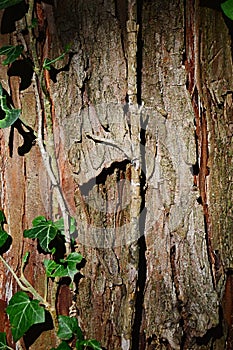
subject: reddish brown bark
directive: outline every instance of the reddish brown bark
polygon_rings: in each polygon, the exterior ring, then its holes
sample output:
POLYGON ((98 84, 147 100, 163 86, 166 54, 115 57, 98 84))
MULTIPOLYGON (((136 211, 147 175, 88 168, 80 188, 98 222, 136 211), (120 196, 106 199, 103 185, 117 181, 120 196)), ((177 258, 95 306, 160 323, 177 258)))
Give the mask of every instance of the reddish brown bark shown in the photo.
MULTIPOLYGON (((83 275, 77 285, 77 303, 79 320, 85 336, 98 339, 104 348, 116 350, 187 349, 230 349, 232 342, 232 276, 233 260, 232 245, 232 99, 232 64, 230 27, 216 3, 210 6, 204 1, 167 1, 138 1, 138 101, 143 101, 141 137, 143 158, 141 232, 137 242, 130 241, 130 189, 132 159, 127 158, 123 152, 110 147, 107 141, 112 140, 124 148, 126 155, 130 148, 127 127, 127 41, 126 24, 127 16, 127 1, 71 0, 68 7, 59 1, 53 6, 47 2, 38 2, 36 8, 38 20, 37 34, 41 39, 38 49, 41 60, 59 56, 67 43, 72 42, 72 53, 62 62, 57 62, 55 79, 46 72, 46 86, 50 99, 56 150, 62 188, 70 212, 77 221, 78 250, 85 256, 86 263, 82 271, 83 275), (129 293, 135 298, 131 337, 125 337, 124 328, 129 293), (138 264, 137 275, 132 274, 134 264, 138 264), (102 137, 107 142, 97 142, 95 138, 102 137), (136 248, 140 252, 135 260, 136 248)), ((16 271, 20 269, 22 255, 27 250, 31 251, 31 265, 26 268, 27 277, 42 293, 43 255, 36 252, 36 243, 22 239, 23 229, 29 227, 33 218, 43 214, 50 218, 60 214, 37 147, 33 146, 30 152, 22 156, 17 153, 18 146, 22 146, 23 139, 15 128, 13 147, 9 153, 10 130, 1 130, 1 202, 8 224, 7 228, 13 239, 12 249, 4 255, 16 271)), ((35 98, 31 87, 21 92, 19 102, 15 78, 11 78, 11 92, 15 106, 22 105, 24 117, 34 131, 37 126, 35 98)), ((0 294, 0 318, 6 302, 17 289, 16 284, 3 267, 0 294)), ((59 288, 57 310, 66 315, 72 299, 66 284, 59 288)), ((1 79, 4 88, 8 88, 7 70, 1 69, 1 79)), ((42 335, 33 348, 43 349, 42 335)), ((0 35, 3 44, 9 41, 9 35, 0 35)))

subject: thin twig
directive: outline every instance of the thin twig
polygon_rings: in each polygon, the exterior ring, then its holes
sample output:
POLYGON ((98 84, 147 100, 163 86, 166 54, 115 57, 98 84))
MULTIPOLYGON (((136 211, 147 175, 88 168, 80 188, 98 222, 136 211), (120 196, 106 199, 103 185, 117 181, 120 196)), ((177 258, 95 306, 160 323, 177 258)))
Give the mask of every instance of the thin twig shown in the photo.
POLYGON ((11 267, 1 255, 0 254, 0 259, 7 268, 11 273, 15 279, 20 288, 24 291, 28 291, 28 288, 24 285, 22 283, 16 274, 11 267))
POLYGON ((25 277, 22 273, 22 270, 21 273, 21 277, 19 278, 16 274, 11 267, 1 255, 0 254, 0 259, 11 273, 19 286, 23 291, 31 293, 36 299, 40 301, 40 303, 44 305, 47 309, 50 309, 50 305, 47 301, 43 299, 33 287, 30 283, 25 277))
POLYGON ((105 139, 107 138, 97 136, 97 135, 86 133, 86 136, 94 141, 106 144, 107 145, 111 146, 118 149, 129 159, 131 159, 130 155, 120 146, 119 145, 115 140, 111 139, 105 139))
POLYGON ((62 214, 64 222, 64 230, 66 250, 66 254, 69 254, 71 250, 70 244, 71 244, 69 228, 69 215, 63 195, 61 189, 60 185, 55 175, 51 165, 51 159, 48 153, 45 148, 43 138, 43 112, 40 99, 37 83, 35 75, 33 77, 34 89, 36 100, 36 104, 38 119, 38 128, 37 143, 39 147, 43 162, 46 169, 51 182, 56 194, 57 198, 62 214))
MULTIPOLYGON (((58 179, 55 174, 58 176, 59 172, 57 168, 57 164, 55 165, 56 169, 53 169, 52 160, 49 154, 44 145, 43 134, 43 112, 46 112, 46 102, 48 102, 51 108, 51 104, 45 90, 43 89, 44 85, 44 74, 43 67, 41 70, 39 63, 37 53, 35 40, 32 28, 33 27, 29 26, 29 33, 31 48, 32 56, 34 64, 34 70, 35 72, 33 77, 35 97, 36 97, 36 105, 38 117, 38 136, 37 141, 40 151, 44 165, 46 169, 51 182, 54 188, 59 206, 61 210, 64 223, 64 232, 65 238, 66 254, 69 254, 71 251, 71 244, 69 228, 69 222, 70 217, 68 211, 62 192, 58 179), (45 101, 41 102, 38 85, 39 83, 44 96, 45 101)), ((34 6, 34 0, 29 0, 29 8, 27 16, 28 23, 32 23, 33 18, 34 6)), ((52 146, 54 148, 54 142, 52 146)))

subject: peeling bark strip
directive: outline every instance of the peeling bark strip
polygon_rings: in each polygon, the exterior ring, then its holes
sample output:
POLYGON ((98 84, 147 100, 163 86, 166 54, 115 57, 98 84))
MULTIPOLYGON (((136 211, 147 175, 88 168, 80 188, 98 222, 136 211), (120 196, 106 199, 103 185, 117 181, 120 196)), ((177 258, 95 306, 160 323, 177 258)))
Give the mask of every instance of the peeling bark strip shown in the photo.
POLYGON ((204 81, 201 64, 201 53, 200 48, 202 44, 200 41, 200 5, 199 0, 195 0, 194 2, 188 2, 186 8, 187 19, 186 20, 186 50, 187 54, 186 67, 189 75, 188 80, 188 89, 191 95, 195 115, 197 160, 194 170, 193 168, 194 178, 194 186, 198 185, 200 194, 200 203, 202 204, 205 221, 206 237, 207 247, 214 288, 216 288, 215 256, 212 245, 212 233, 211 218, 209 214, 208 204, 207 187, 207 177, 209 174, 208 161, 209 157, 208 134, 208 120, 210 120, 211 110, 209 97, 209 93, 204 81), (198 179, 198 183, 196 183, 196 175, 198 179))

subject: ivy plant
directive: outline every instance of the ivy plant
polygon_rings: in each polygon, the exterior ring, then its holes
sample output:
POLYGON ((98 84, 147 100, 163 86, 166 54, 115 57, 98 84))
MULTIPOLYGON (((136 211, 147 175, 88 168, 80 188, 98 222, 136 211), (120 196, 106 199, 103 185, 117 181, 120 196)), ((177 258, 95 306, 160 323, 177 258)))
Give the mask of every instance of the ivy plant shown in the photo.
POLYGON ((21 111, 20 109, 16 109, 11 106, 8 106, 7 102, 7 98, 6 93, 5 94, 1 83, 0 84, 0 105, 1 109, 5 115, 3 119, 0 119, 0 128, 6 128, 12 125, 19 117, 21 113, 21 111))
POLYGON ((56 237, 57 236, 61 235, 61 230, 57 227, 56 222, 52 222, 51 220, 47 220, 44 216, 39 216, 34 219, 32 223, 33 227, 29 229, 24 231, 24 237, 35 239, 38 239, 39 244, 42 249, 46 252, 51 252, 50 244, 56 237))
MULTIPOLYGON (((5 310, 9 317, 13 339, 16 342, 34 325, 45 323, 45 314, 46 310, 51 313, 54 325, 58 323, 57 336, 60 341, 59 347, 50 350, 68 350, 76 349, 81 350, 90 349, 101 350, 100 343, 94 339, 85 339, 76 317, 72 317, 63 315, 54 315, 55 305, 51 305, 48 301, 37 292, 24 275, 24 267, 29 261, 29 253, 26 253, 22 261, 21 275, 19 278, 0 254, 0 259, 13 275, 21 290, 14 294, 5 310), (70 345, 75 339, 75 347, 70 345)), ((50 279, 55 285, 59 281, 54 279, 66 277, 70 278, 71 283, 74 283, 74 277, 79 271, 78 265, 80 264, 83 258, 81 254, 77 252, 72 252, 67 256, 56 261, 55 260, 56 247, 53 245, 55 236, 63 235, 64 224, 62 219, 54 222, 48 220, 43 216, 39 216, 34 219, 32 228, 24 231, 24 236, 33 239, 37 239, 40 247, 44 250, 45 253, 52 252, 51 259, 44 259, 44 269, 45 279, 50 279), (44 236, 45 240, 40 238, 44 236)), ((3 226, 5 221, 5 217, 2 211, 0 211, 0 247, 4 247, 9 237, 8 233, 4 230, 3 226)), ((7 344, 5 333, 0 333, 0 349, 11 349, 7 344)), ((74 227, 74 218, 71 222, 71 227, 74 227)))
MULTIPOLYGON (((38 132, 37 141, 44 164, 52 184, 56 190, 58 201, 62 215, 61 219, 53 221, 43 216, 38 216, 33 220, 31 228, 25 230, 23 234, 26 239, 37 240, 39 251, 47 255, 44 261, 44 268, 45 290, 49 284, 52 294, 47 301, 47 289, 43 297, 26 278, 24 272, 26 265, 30 264, 30 252, 26 253, 22 259, 21 269, 17 274, 4 258, 3 253, 9 248, 10 236, 4 229, 5 219, 4 213, 0 209, 0 259, 16 281, 20 290, 12 296, 6 309, 6 313, 9 318, 13 340, 17 343, 32 326, 45 323, 46 312, 50 312, 57 338, 58 347, 49 350, 83 350, 88 349, 101 350, 100 343, 94 339, 85 339, 76 317, 57 314, 56 303, 59 282, 64 278, 70 281, 70 286, 75 285, 75 277, 79 272, 79 265, 83 258, 81 254, 75 251, 70 236, 75 230, 75 220, 68 215, 66 207, 59 184, 59 180, 55 174, 59 173, 58 169, 53 169, 51 165, 51 156, 48 152, 43 137, 42 122, 41 118, 38 122, 38 132)), ((35 5, 35 0, 28 0, 28 12, 26 18, 27 27, 25 31, 30 39, 23 42, 19 36, 17 45, 6 45, 0 48, 0 56, 4 56, 2 63, 5 67, 24 57, 31 60, 34 71, 34 87, 38 115, 48 117, 52 108, 49 93, 46 89, 46 82, 44 76, 44 70, 51 70, 52 65, 58 61, 63 59, 70 49, 69 44, 61 55, 53 59, 45 58, 41 59, 37 54, 37 45, 33 30, 38 22, 34 15, 35 5), (45 95, 40 100, 40 92, 45 95), (24 50, 25 45, 31 46, 24 50)), ((22 110, 13 108, 7 94, 0 82, 0 128, 11 127, 20 116, 22 110)), ((0 0, 0 10, 25 2, 22 0, 0 0)), ((0 336, 0 350, 12 349, 7 343, 6 333, 2 332, 0 336)))
POLYGON ((59 56, 53 59, 45 58, 44 62, 43 63, 43 69, 50 70, 52 65, 56 62, 60 60, 63 60, 65 56, 69 51, 71 46, 69 43, 68 45, 66 45, 64 52, 59 56))
POLYGON ((15 45, 17 46, 11 45, 5 45, 7 46, 2 46, 0 49, 0 55, 6 56, 6 60, 5 58, 2 62, 3 65, 8 65, 14 62, 22 53, 24 49, 23 45, 15 45))
POLYGON ((32 325, 45 322, 45 309, 39 305, 40 301, 38 300, 33 300, 29 298, 28 294, 22 291, 19 291, 13 295, 6 310, 7 314, 9 315, 11 326, 12 335, 15 341, 18 341, 27 331, 32 325))
POLYGON ((10 236, 9 235, 5 230, 4 232, 3 226, 5 221, 5 217, 2 211, 0 211, 0 248, 4 246, 5 245, 7 241, 10 236))

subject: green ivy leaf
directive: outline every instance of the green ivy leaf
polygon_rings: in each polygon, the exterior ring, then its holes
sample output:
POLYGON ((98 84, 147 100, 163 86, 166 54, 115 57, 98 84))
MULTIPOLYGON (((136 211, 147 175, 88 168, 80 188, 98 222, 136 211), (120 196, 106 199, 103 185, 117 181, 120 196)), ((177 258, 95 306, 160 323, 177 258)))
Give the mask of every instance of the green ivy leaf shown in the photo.
POLYGON ((76 343, 76 350, 83 350, 84 348, 83 341, 77 340, 76 343))
POLYGON ((84 341, 84 345, 89 347, 95 350, 102 350, 100 344, 97 340, 92 339, 84 341))
POLYGON ((50 264, 49 262, 47 269, 46 268, 46 273, 48 277, 67 277, 69 276, 67 267, 61 264, 58 264, 54 262, 54 264, 51 263, 53 262, 52 260, 50 264))
MULTIPOLYGON (((64 235, 64 219, 62 218, 54 222, 54 225, 60 230, 63 235, 64 235)), ((75 220, 72 216, 70 219, 70 224, 69 231, 70 229, 70 234, 74 233, 76 229, 75 222, 75 220)))
POLYGON ((59 328, 57 334, 60 339, 69 340, 74 335, 81 332, 82 333, 80 328, 78 324, 78 320, 74 317, 64 316, 60 315, 58 316, 59 328))
POLYGON ((80 350, 84 349, 81 347, 85 346, 89 346, 88 347, 93 349, 96 350, 102 350, 100 344, 97 340, 91 339, 89 340, 84 340, 80 342, 81 341, 77 341, 76 344, 76 349, 80 350))
POLYGON ((0 10, 3 9, 4 9, 11 6, 15 5, 23 1, 21 0, 1 0, 0 3, 0 10))
POLYGON ((56 349, 54 348, 50 349, 53 350, 71 350, 71 348, 67 343, 63 341, 60 345, 59 343, 59 345, 56 349))
POLYGON ((68 255, 66 259, 61 259, 60 261, 63 263, 67 264, 67 276, 69 276, 73 282, 74 278, 74 277, 78 271, 77 268, 77 264, 79 264, 82 260, 83 258, 81 254, 76 252, 73 252, 68 255))
POLYGON ((54 59, 45 58, 44 62, 43 63, 43 69, 49 70, 51 69, 51 65, 58 61, 63 59, 70 49, 71 45, 72 44, 67 44, 69 45, 66 45, 64 52, 59 56, 54 59))
POLYGON ((9 236, 7 232, 6 232, 0 228, 0 247, 3 247, 4 245, 7 241, 10 236, 9 236))
POLYGON ((2 210, 0 210, 0 223, 4 223, 5 221, 5 216, 2 210))
POLYGON ((46 272, 46 276, 49 277, 54 277, 53 275, 54 271, 57 267, 58 264, 53 260, 48 259, 44 259, 44 263, 43 261, 45 268, 46 272))
POLYGON ((233 0, 228 0, 226 1, 222 3, 221 2, 221 7, 225 15, 231 19, 232 21, 233 19, 233 0))
POLYGON ((0 106, 3 111, 4 111, 6 115, 5 118, 0 120, 0 128, 6 128, 10 126, 19 118, 21 111, 20 109, 9 108, 7 105, 6 96, 7 95, 4 95, 3 89, 1 83, 0 84, 0 106))
POLYGON ((70 268, 74 268, 75 267, 76 269, 76 265, 82 261, 83 257, 80 253, 76 252, 73 252, 69 254, 66 259, 60 259, 61 262, 66 263, 67 263, 70 268))
POLYGON ((22 54, 24 47, 21 45, 13 46, 15 45, 7 45, 0 48, 0 55, 4 55, 8 57, 2 62, 3 65, 7 65, 12 63, 22 54))
POLYGON ((47 222, 47 219, 43 216, 39 216, 35 218, 34 218, 32 222, 33 226, 37 226, 38 225, 41 223, 47 222))
POLYGON ((75 337, 76 337, 78 341, 83 341, 84 339, 83 333, 80 327, 78 326, 77 330, 76 328, 75 337))
POLYGON ((0 247, 4 246, 4 245, 7 241, 10 236, 9 235, 6 231, 5 232, 3 228, 3 224, 5 221, 5 216, 3 212, 3 211, 0 210, 0 247))
POLYGON ((79 270, 77 268, 77 264, 81 262, 83 258, 81 254, 76 252, 73 252, 68 255, 66 259, 60 259, 60 263, 57 263, 53 260, 45 259, 44 262, 45 270, 46 268, 46 273, 47 277, 70 277, 73 282, 75 276, 79 270))
POLYGON ((32 325, 45 322, 45 312, 44 308, 40 306, 38 300, 31 300, 25 292, 20 291, 15 294, 11 299, 7 308, 6 307, 6 311, 9 316, 10 320, 12 333, 14 341, 18 341, 32 325))
POLYGON ((0 350, 5 350, 9 347, 7 347, 6 334, 5 332, 4 332, 0 332, 0 350))
POLYGON ((67 275, 67 271, 65 266, 55 262, 54 260, 45 259, 44 261, 44 265, 46 270, 46 273, 47 277, 66 277, 67 275))
POLYGON ((44 219, 41 219, 44 217, 39 217, 33 220, 33 227, 24 231, 24 237, 35 239, 37 238, 39 242, 41 248, 46 252, 51 252, 51 250, 49 247, 50 242, 54 240, 54 239, 58 233, 58 229, 57 228, 53 223, 52 221, 44 219))

